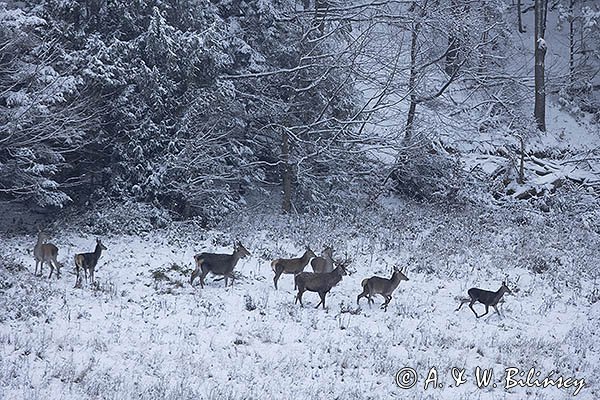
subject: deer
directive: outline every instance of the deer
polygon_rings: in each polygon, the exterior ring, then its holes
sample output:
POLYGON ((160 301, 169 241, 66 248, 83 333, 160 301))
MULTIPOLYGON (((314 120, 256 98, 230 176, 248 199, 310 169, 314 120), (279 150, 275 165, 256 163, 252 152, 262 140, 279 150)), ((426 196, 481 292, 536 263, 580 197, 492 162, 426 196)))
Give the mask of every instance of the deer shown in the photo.
POLYGON ((74 255, 74 260, 76 268, 77 281, 75 287, 81 287, 80 273, 80 269, 83 269, 86 283, 88 282, 88 271, 90 276, 91 282, 94 283, 95 275, 95 268, 101 255, 103 250, 108 250, 102 243, 100 239, 96 239, 96 244, 94 252, 90 253, 82 253, 74 255))
POLYGON ((392 275, 390 279, 376 276, 364 279, 361 283, 364 291, 357 296, 357 304, 359 304, 359 300, 363 297, 367 298, 369 306, 375 301, 371 298, 378 293, 385 298, 385 302, 379 307, 387 312, 387 308, 392 298, 392 294, 399 285, 401 281, 409 281, 408 277, 398 267, 394 266, 392 275))
POLYGON ((311 265, 315 273, 325 273, 333 271, 334 267, 333 250, 330 246, 326 246, 323 251, 321 257, 316 257, 311 260, 311 265))
POLYGON ((234 250, 233 254, 200 253, 194 256, 196 267, 191 276, 190 283, 193 287, 193 282, 196 277, 200 276, 200 283, 202 288, 204 288, 204 279, 209 272, 211 272, 216 275, 221 275, 225 277, 225 288, 228 284, 228 278, 231 278, 232 284, 233 286, 234 277, 232 273, 234 268, 238 262, 240 258, 244 258, 252 254, 244 247, 240 241, 237 241, 234 245, 234 250))
POLYGON ((304 292, 307 291, 317 292, 319 295, 321 300, 315 308, 317 308, 322 304, 324 310, 325 308, 325 301, 327 293, 342 280, 343 276, 347 275, 347 266, 351 263, 347 259, 346 261, 339 263, 333 271, 325 273, 303 272, 296 275, 294 279, 298 290, 294 304, 300 302, 301 307, 303 307, 302 298, 304 292))
MULTIPOLYGON (((278 288, 277 284, 279 279, 282 274, 292 274, 297 275, 302 272, 307 265, 311 258, 317 257, 316 256, 313 251, 307 246, 305 251, 301 258, 283 259, 277 259, 272 261, 271 264, 272 269, 275 273, 273 280, 276 291, 278 288)), ((296 284, 294 288, 296 290, 296 284)))
POLYGON ((469 303, 469 306, 477 318, 481 318, 487 314, 491 305, 497 313, 501 315, 496 306, 506 292, 512 295, 512 291, 507 287, 506 280, 502 282, 501 287, 496 292, 475 288, 471 288, 467 291, 469 298, 460 299, 461 302, 459 306, 455 311, 459 311, 463 304, 469 303), (485 305, 485 313, 478 315, 473 306, 477 301, 485 305))
POLYGON ((50 264, 50 273, 48 277, 50 279, 55 269, 56 269, 56 275, 57 279, 60 278, 60 269, 63 265, 57 261, 58 249, 54 244, 44 242, 48 236, 40 230, 38 233, 37 241, 33 251, 34 256, 36 263, 34 275, 42 276, 44 262, 50 264), (40 266, 38 275, 38 265, 40 266))

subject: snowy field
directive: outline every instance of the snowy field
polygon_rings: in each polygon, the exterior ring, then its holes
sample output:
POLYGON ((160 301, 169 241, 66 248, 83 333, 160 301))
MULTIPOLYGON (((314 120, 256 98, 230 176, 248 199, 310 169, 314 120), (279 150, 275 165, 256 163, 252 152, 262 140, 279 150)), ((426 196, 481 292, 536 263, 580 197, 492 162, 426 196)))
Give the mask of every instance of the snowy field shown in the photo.
POLYGON ((60 280, 43 278, 33 277, 33 234, 4 236, 0 275, 0 399, 378 399, 389 398, 446 399, 573 399, 577 382, 585 384, 575 399, 600 399, 600 335, 600 300, 598 272, 600 226, 597 211, 586 210, 570 215, 509 210, 483 211, 456 210, 440 212, 404 207, 380 216, 381 220, 349 226, 331 221, 286 220, 282 217, 239 217, 235 227, 206 232, 178 224, 138 235, 101 235, 106 248, 96 271, 97 285, 74 289, 73 254, 92 251, 96 235, 74 229, 50 231, 51 241, 59 247, 59 260, 65 263, 60 280), (327 296, 327 309, 314 309, 319 297, 310 291, 304 294, 305 309, 294 303, 293 277, 284 274, 274 290, 270 262, 273 258, 299 256, 307 243, 319 254, 325 243, 334 245, 336 259, 352 258, 351 271, 327 296), (233 240, 238 237, 253 255, 239 262, 233 288, 208 276, 204 289, 189 284, 194 254, 201 251, 231 252, 233 240), (364 298, 356 305, 361 280, 374 274, 389 277, 392 265, 407 266, 409 282, 401 282, 387 312, 379 309, 380 297, 371 309, 364 298), (478 320, 466 306, 456 313, 457 301, 472 286, 496 291, 507 274, 513 292, 500 307, 504 317, 492 314, 478 320), (547 376, 573 378, 569 388, 506 387, 505 368, 516 368, 526 373, 534 367, 540 381, 547 376), (402 390, 394 381, 401 368, 414 368, 419 379, 414 387, 402 390), (486 387, 476 387, 475 367, 494 370, 493 381, 486 387), (451 373, 452 368, 464 369, 465 382, 456 386, 451 373), (425 389, 426 379, 435 366, 438 380, 425 389))

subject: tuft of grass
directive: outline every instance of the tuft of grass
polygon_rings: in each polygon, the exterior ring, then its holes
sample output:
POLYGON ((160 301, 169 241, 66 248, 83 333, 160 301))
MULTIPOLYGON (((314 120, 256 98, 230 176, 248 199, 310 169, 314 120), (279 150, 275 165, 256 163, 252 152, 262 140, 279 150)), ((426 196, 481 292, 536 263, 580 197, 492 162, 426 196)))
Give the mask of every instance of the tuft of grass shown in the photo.
POLYGON ((153 270, 151 274, 152 277, 156 282, 161 281, 167 281, 167 282, 171 280, 170 278, 163 269, 156 269, 158 270, 153 270))

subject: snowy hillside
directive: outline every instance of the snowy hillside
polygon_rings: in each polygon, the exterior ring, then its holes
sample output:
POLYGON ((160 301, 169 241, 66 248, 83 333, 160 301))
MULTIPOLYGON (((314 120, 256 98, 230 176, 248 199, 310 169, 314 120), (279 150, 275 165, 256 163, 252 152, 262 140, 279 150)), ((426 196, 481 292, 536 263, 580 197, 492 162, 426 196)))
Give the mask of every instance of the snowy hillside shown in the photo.
MULTIPOLYGON (((563 388, 516 387, 505 389, 505 368, 515 367, 527 373, 531 367, 540 372, 539 381, 551 374, 586 381, 576 398, 592 400, 599 397, 600 342, 596 328, 600 322, 600 300, 597 264, 600 245, 597 214, 585 212, 576 217, 532 214, 522 210, 485 212, 474 210, 442 212, 394 204, 384 226, 366 218, 361 229, 351 229, 349 224, 259 216, 239 218, 236 227, 207 233, 185 223, 138 236, 120 235, 102 237, 107 249, 100 259, 96 285, 74 290, 75 276, 71 273, 73 253, 92 250, 95 236, 70 230, 53 232, 52 242, 60 248, 59 259, 65 263, 61 280, 33 277, 33 260, 29 252, 36 239, 32 236, 14 236, 3 240, 0 342, 0 397, 4 399, 88 398, 195 399, 295 399, 299 398, 350 399, 411 398, 420 399, 480 398, 485 399, 571 399, 577 387, 563 388), (300 255, 306 243, 319 251, 324 243, 333 243, 336 258, 352 257, 351 272, 327 296, 327 309, 314 309, 319 297, 308 291, 304 297, 305 309, 296 304, 291 275, 284 275, 274 290, 270 259, 300 255), (227 288, 209 275, 205 289, 188 285, 194 254, 203 250, 230 253, 233 238, 238 236, 253 255, 237 264, 235 285, 227 288), (387 312, 379 309, 380 297, 371 309, 363 298, 359 308, 356 304, 361 280, 374 274, 389 277, 392 265, 407 266, 409 281, 400 283, 387 312), (504 317, 492 313, 478 320, 466 306, 456 313, 457 301, 472 286, 496 291, 507 274, 513 291, 500 307, 504 317), (415 368, 419 378, 415 388, 401 389, 395 383, 396 372, 405 367, 415 368), (493 369, 495 387, 476 388, 475 368, 493 369), (425 379, 433 366, 443 387, 424 389, 425 379), (451 370, 464 367, 466 383, 454 388, 451 370), (259 230, 248 230, 251 225, 264 227, 259 230)), ((481 314, 483 305, 474 306, 481 314)))

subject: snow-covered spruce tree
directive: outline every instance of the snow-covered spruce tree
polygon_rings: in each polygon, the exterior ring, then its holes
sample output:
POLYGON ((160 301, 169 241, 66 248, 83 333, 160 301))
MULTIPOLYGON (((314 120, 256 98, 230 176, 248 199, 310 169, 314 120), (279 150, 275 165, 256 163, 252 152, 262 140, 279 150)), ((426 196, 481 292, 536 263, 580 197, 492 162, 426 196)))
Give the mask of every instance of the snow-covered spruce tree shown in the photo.
POLYGON ((216 2, 221 15, 231 28, 234 38, 229 43, 228 49, 234 62, 228 78, 233 82, 239 104, 244 113, 244 141, 257 159, 253 164, 255 177, 268 183, 282 186, 282 208, 284 212, 334 208, 356 196, 358 184, 370 168, 359 148, 355 122, 359 114, 357 109, 358 97, 353 87, 352 54, 348 46, 342 40, 343 26, 335 21, 323 24, 315 19, 314 8, 295 1, 279 2, 248 1, 240 3, 216 2))
POLYGON ((229 59, 220 48, 222 26, 215 9, 207 2, 198 0, 157 2, 127 1, 106 2, 47 0, 42 9, 45 16, 51 21, 56 40, 66 43, 73 64, 77 66, 88 89, 85 94, 103 111, 95 145, 87 149, 89 157, 80 160, 79 166, 97 179, 96 197, 107 196, 121 200, 130 199, 159 203, 182 213, 217 214, 225 209, 231 198, 238 194, 229 182, 240 180, 229 160, 236 154, 230 147, 221 112, 230 101, 230 93, 218 80, 218 74, 229 59))
POLYGON ((93 122, 95 116, 81 96, 82 80, 64 63, 66 56, 60 43, 51 41, 47 33, 47 21, 18 8, 8 9, 5 4, 0 4, 0 200, 16 200, 43 207, 61 207, 69 202, 69 187, 75 180, 69 158, 85 143, 85 131, 93 122))

